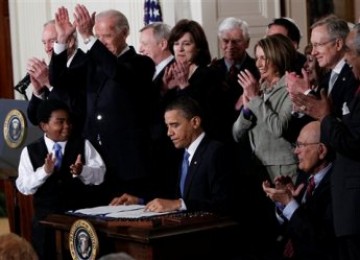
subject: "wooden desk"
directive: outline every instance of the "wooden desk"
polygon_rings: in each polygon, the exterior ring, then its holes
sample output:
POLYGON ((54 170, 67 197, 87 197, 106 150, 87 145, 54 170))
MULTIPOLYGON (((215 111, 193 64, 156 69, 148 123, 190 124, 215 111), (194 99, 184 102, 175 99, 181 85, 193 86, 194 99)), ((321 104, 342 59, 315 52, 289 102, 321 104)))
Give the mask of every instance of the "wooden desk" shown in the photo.
POLYGON ((117 220, 107 221, 99 219, 89 218, 80 218, 75 216, 65 215, 51 215, 42 223, 56 231, 56 243, 58 259, 71 259, 68 246, 69 232, 73 223, 79 219, 85 219, 91 222, 96 230, 100 245, 99 256, 115 252, 125 252, 129 254, 137 260, 146 259, 192 259, 196 258, 200 259, 213 258, 217 256, 224 259, 225 255, 232 251, 233 245, 229 239, 237 228, 237 223, 231 219, 207 214, 199 214, 179 213, 179 214, 157 217, 145 221, 133 220, 117 220))

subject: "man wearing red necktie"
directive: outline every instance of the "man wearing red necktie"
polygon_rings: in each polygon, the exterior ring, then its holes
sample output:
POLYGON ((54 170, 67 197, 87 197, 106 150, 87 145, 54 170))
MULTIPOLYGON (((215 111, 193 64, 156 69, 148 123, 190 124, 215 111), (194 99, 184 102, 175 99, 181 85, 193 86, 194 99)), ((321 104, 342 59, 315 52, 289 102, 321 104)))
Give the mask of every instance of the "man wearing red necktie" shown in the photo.
POLYGON ((269 198, 275 202, 276 214, 279 224, 284 227, 281 234, 282 240, 282 246, 278 253, 281 259, 335 259, 336 251, 335 241, 336 241, 334 230, 332 223, 331 204, 330 181, 331 172, 334 155, 332 151, 324 144, 320 142, 320 124, 317 120, 303 127, 297 139, 294 152, 297 155, 299 162, 298 168, 304 173, 299 175, 297 183, 302 183, 301 179, 305 179, 304 183, 294 186, 290 179, 283 177, 275 178, 275 187, 272 187, 268 181, 263 184, 263 188, 269 198))

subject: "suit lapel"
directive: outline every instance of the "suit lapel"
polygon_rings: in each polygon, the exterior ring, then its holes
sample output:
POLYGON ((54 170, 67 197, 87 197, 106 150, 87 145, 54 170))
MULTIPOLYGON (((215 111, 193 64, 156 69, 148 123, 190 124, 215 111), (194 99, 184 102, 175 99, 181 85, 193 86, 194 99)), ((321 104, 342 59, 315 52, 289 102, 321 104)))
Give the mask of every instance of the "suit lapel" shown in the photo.
POLYGON ((340 93, 344 91, 344 89, 346 86, 346 81, 348 81, 349 77, 349 71, 350 69, 348 65, 346 64, 345 64, 337 78, 331 91, 331 97, 334 99, 339 96, 340 93))
POLYGON ((208 140, 206 136, 205 136, 198 146, 192 159, 189 167, 187 177, 185 181, 184 193, 184 197, 186 197, 188 193, 191 186, 191 184, 202 162, 202 160, 203 154, 206 149, 208 142, 208 140))
POLYGON ((319 196, 324 190, 328 189, 330 180, 331 172, 332 172, 332 168, 329 169, 329 170, 323 178, 316 189, 314 191, 312 198, 319 196))

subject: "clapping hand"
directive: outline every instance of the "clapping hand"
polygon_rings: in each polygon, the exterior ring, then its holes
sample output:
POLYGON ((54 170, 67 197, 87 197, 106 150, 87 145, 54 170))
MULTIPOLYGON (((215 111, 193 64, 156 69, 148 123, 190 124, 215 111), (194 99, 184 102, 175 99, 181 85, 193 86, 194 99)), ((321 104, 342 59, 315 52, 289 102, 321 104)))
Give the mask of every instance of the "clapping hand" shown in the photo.
POLYGON ((71 174, 75 175, 77 176, 81 174, 83 168, 83 164, 81 160, 81 155, 79 154, 76 159, 75 163, 70 165, 70 170, 71 174))

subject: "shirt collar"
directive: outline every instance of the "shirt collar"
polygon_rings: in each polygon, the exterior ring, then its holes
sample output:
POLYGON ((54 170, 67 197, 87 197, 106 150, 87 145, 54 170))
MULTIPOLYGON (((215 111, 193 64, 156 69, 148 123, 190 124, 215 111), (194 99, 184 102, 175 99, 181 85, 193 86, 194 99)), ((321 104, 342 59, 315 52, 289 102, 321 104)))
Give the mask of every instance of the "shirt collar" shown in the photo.
POLYGON ((229 71, 232 65, 235 65, 236 68, 240 70, 246 58, 247 54, 245 53, 241 59, 242 60, 238 60, 234 62, 236 63, 232 63, 224 59, 224 61, 228 71, 229 71))
POLYGON ((158 74, 175 58, 173 57, 175 56, 171 55, 170 56, 163 60, 158 64, 157 63, 155 70, 156 68, 153 78, 154 80, 158 74))
POLYGON ((341 59, 337 64, 332 70, 334 72, 338 74, 340 74, 341 71, 345 64, 346 63, 344 59, 341 59))
POLYGON ((332 163, 329 163, 326 167, 322 169, 318 172, 314 174, 315 188, 317 188, 319 184, 328 172, 332 165, 332 163))
POLYGON ((190 145, 186 150, 189 154, 189 161, 190 163, 192 159, 194 154, 195 154, 196 150, 198 147, 200 143, 203 139, 205 136, 205 132, 202 132, 190 145))
POLYGON ((119 57, 129 50, 130 50, 130 48, 127 44, 125 47, 120 53, 117 57, 119 57))
POLYGON ((56 143, 60 144, 60 145, 62 148, 62 153, 64 154, 65 147, 67 143, 67 141, 56 142, 46 136, 46 134, 44 134, 44 140, 49 153, 51 153, 53 149, 54 144, 56 143))

